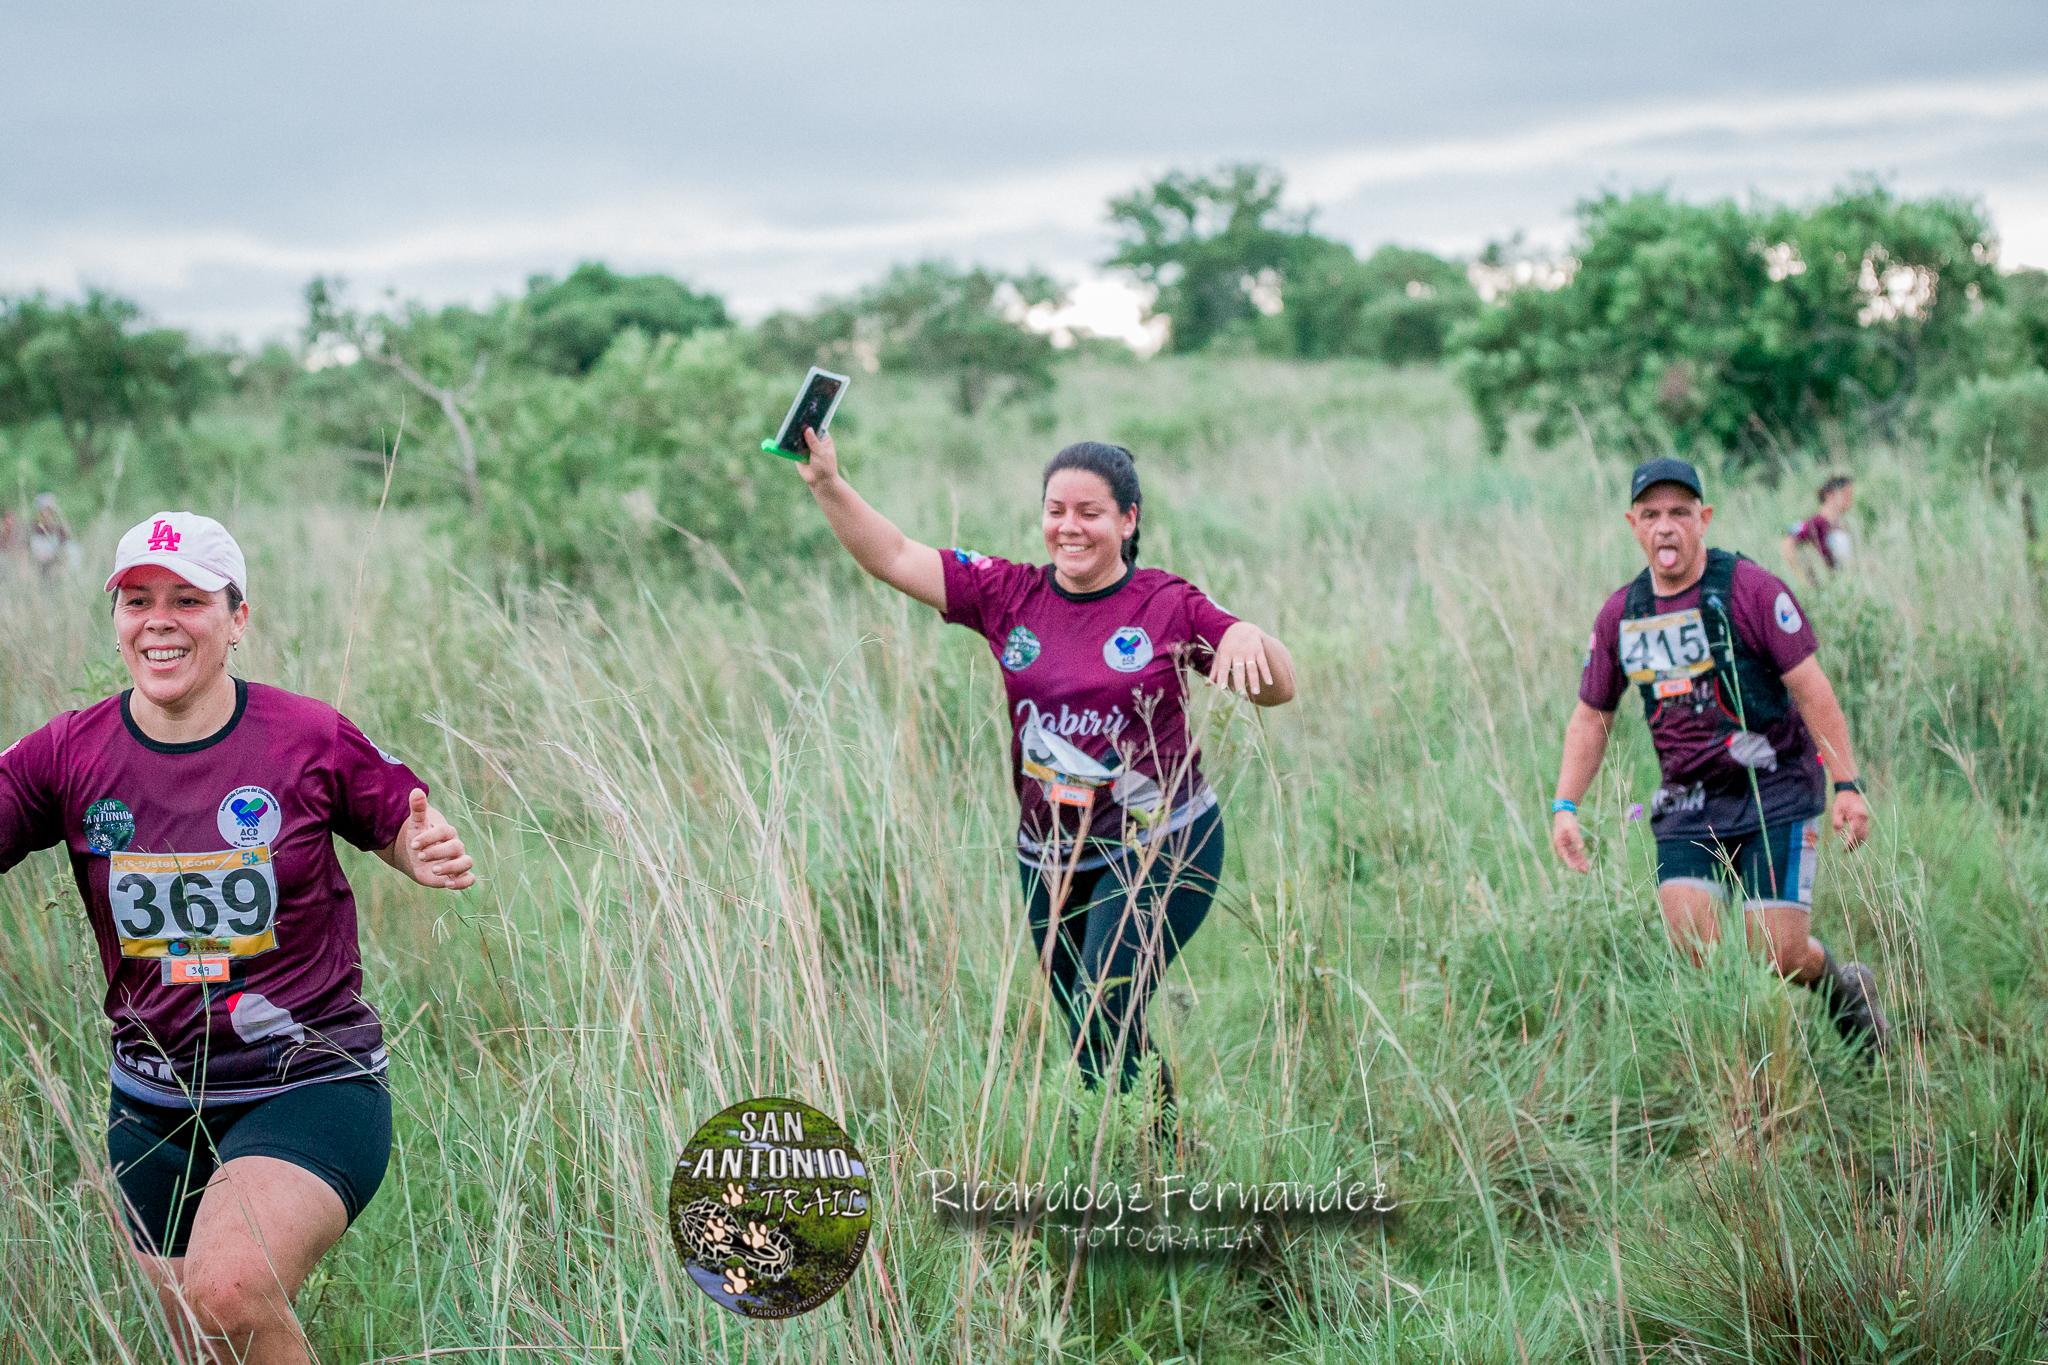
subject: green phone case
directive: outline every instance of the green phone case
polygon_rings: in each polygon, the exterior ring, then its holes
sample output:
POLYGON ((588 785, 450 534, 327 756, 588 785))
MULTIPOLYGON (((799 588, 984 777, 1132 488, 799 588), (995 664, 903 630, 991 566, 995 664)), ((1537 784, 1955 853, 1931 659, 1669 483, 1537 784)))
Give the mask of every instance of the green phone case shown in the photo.
POLYGON ((776 439, 772 437, 763 439, 760 448, 764 453, 770 453, 795 462, 808 462, 810 458, 809 453, 794 454, 782 449, 776 439))

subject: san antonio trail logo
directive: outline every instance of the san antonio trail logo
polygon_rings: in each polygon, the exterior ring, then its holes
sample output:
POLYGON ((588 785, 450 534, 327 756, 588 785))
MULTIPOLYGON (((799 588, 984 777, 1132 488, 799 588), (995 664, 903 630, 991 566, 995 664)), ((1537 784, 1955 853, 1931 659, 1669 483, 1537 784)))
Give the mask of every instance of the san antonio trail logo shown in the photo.
POLYGON ((128 807, 118 799, 106 798, 94 802, 86 808, 82 822, 87 847, 94 853, 104 856, 127 849, 134 835, 134 818, 128 807))
POLYGON ((1001 655, 1001 663, 1011 671, 1020 671, 1036 660, 1041 653, 1041 644, 1035 634, 1020 624, 1010 632, 1001 655))
POLYGON ((689 1276, 720 1305, 752 1319, 780 1319, 804 1313, 827 1301, 847 1283, 865 1250, 871 1225, 870 1183, 864 1160, 840 1125, 813 1108, 786 1098, 744 1099, 713 1117, 696 1132, 677 1163, 670 1188, 668 1214, 672 1240, 689 1276))

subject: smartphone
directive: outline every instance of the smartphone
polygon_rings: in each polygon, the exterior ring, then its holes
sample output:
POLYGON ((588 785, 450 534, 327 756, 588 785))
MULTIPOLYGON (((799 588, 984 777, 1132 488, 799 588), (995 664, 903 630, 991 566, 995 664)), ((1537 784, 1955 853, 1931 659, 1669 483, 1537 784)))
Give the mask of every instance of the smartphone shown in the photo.
POLYGON ((848 377, 812 366, 773 443, 774 452, 787 458, 808 459, 809 453, 804 441, 804 431, 808 428, 824 436, 849 381, 848 377))

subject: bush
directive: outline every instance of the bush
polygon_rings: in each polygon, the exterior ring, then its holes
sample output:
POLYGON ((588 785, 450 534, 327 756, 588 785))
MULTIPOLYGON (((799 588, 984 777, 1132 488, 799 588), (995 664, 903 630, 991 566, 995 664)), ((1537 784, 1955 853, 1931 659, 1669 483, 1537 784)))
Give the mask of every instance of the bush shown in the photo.
POLYGON ((1936 418, 1937 448, 1948 462, 1959 468, 1982 468, 1987 464, 2007 470, 2030 471, 2048 467, 2048 372, 2037 369, 2009 378, 1980 378, 1963 383, 1941 408, 1936 418))
POLYGON ((482 463, 485 509, 479 532, 494 550, 531 565, 543 576, 576 579, 595 565, 653 553, 689 555, 707 544, 735 565, 767 555, 779 559, 796 549, 800 525, 816 534, 815 519, 798 521, 808 495, 787 463, 758 452, 761 437, 772 433, 786 406, 786 385, 749 367, 740 340, 726 331, 654 338, 632 329, 615 340, 585 380, 532 383, 506 409, 489 414, 495 441, 488 443, 482 463))

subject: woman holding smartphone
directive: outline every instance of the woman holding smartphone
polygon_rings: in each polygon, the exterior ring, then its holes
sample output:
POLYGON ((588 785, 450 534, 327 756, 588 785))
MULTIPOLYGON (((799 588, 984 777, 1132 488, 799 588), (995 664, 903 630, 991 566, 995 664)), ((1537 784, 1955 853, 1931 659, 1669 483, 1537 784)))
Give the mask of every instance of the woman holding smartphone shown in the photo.
MULTIPOLYGON (((1035 948, 1072 1033, 1076 1060, 1091 1087, 1112 1071, 1128 1090, 1150 1045, 1144 1009, 1159 980, 1207 915, 1223 861, 1224 833, 1215 793, 1204 778, 1186 714, 1187 674, 1192 670, 1264 707, 1284 704, 1296 695, 1292 659, 1278 639, 1226 612, 1185 579, 1138 565, 1142 495, 1133 457, 1124 447, 1086 441, 1060 450, 1043 472, 1041 518, 1048 564, 1021 564, 963 549, 940 550, 915 542, 865 502, 840 473, 832 439, 805 431, 810 458, 799 470, 839 540, 867 573, 983 635, 1001 666, 1012 725, 1012 776, 1021 806, 1016 848, 1035 948)), ((1163 1098, 1172 1101, 1171 1078, 1161 1060, 1163 1098)))

